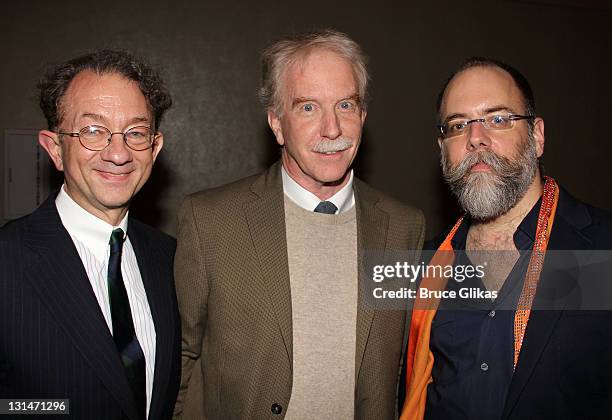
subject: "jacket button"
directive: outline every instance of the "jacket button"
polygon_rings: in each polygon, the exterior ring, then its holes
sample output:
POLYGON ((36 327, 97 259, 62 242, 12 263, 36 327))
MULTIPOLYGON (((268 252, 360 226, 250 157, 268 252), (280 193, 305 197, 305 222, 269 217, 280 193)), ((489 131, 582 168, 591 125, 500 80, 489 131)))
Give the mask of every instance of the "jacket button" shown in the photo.
POLYGON ((281 414, 283 408, 282 407, 282 406, 276 403, 273 403, 271 407, 271 412, 276 415, 281 414))

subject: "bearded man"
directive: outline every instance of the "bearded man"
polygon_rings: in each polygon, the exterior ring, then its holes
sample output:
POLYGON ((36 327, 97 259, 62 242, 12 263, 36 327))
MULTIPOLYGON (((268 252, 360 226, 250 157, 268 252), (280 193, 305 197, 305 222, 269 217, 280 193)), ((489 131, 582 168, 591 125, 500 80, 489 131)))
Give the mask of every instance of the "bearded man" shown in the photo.
MULTIPOLYGON (((445 301, 416 301, 411 321, 406 363, 407 392, 401 419, 448 419, 601 418, 609 415, 612 404, 612 388, 609 378, 612 374, 612 311, 577 310, 562 299, 571 294, 561 292, 560 287, 567 284, 563 274, 547 275, 544 259, 548 250, 604 250, 612 247, 612 218, 609 213, 596 209, 573 198, 551 178, 543 176, 538 160, 544 154, 544 120, 537 115, 532 91, 525 77, 511 66, 491 59, 473 58, 466 61, 448 80, 439 96, 438 108, 442 170, 444 177, 465 213, 453 227, 431 245, 436 251, 429 265, 490 263, 485 276, 471 280, 470 286, 493 293, 494 299, 461 299, 461 310, 445 301), (558 297, 556 307, 545 308, 541 304, 551 294, 558 297)), ((469 285, 433 277, 422 278, 420 288, 453 290, 469 285)))

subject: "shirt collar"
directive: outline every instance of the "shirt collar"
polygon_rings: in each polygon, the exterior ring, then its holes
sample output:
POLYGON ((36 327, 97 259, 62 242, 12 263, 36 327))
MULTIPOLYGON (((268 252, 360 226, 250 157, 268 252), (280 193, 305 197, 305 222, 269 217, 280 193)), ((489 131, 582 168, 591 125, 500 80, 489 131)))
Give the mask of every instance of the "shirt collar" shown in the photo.
MULTIPOLYGON (((281 167, 283 187, 283 193, 299 206, 309 211, 313 211, 322 200, 312 193, 297 183, 287 172, 284 167, 281 167)), ((351 209, 355 205, 353 186, 353 171, 351 170, 349 174, 349 181, 337 192, 333 196, 326 200, 332 202, 338 209, 336 214, 342 213, 351 209)))
POLYGON ((520 224, 514 234, 514 241, 517 249, 521 250, 532 249, 535 238, 537 227, 537 223, 541 205, 542 199, 541 197, 532 208, 520 224))
POLYGON ((106 257, 110 237, 113 230, 117 228, 121 228, 127 236, 128 220, 128 212, 118 226, 113 226, 95 216, 84 209, 71 198, 65 191, 65 186, 62 186, 55 202, 59 215, 63 225, 71 236, 76 239, 88 248, 98 260, 103 261, 106 257))

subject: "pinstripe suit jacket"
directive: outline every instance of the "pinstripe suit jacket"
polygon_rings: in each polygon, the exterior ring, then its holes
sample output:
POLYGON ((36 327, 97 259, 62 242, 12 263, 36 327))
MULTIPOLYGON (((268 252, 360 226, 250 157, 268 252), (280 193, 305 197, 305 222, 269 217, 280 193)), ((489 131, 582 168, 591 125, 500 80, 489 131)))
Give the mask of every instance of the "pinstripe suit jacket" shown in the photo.
MULTIPOLYGON (((73 242, 61 223, 53 194, 41 207, 28 216, 8 224, 0 229, 0 398, 66 398, 70 400, 70 417, 77 419, 138 419, 130 389, 111 335, 73 242)), ((154 384, 149 419, 169 418, 172 413, 180 376, 179 363, 180 327, 172 278, 172 260, 175 248, 174 239, 130 218, 128 233, 136 255, 149 303, 157 335, 154 384)))
MULTIPOLYGON (((175 414, 186 419, 283 419, 291 395, 292 379, 292 318, 282 182, 279 162, 263 173, 223 187, 194 194, 186 199, 180 214, 175 276, 183 329, 183 374, 175 414)), ((361 292, 359 296, 356 336, 356 370, 355 411, 357 419, 392 419, 395 415, 395 400, 406 313, 402 311, 377 311, 363 304, 361 292)), ((424 220, 420 211, 382 195, 356 178, 354 185, 356 199, 358 250, 420 250, 424 233, 424 220)), ((360 276, 359 283, 363 291, 365 279, 360 276)))

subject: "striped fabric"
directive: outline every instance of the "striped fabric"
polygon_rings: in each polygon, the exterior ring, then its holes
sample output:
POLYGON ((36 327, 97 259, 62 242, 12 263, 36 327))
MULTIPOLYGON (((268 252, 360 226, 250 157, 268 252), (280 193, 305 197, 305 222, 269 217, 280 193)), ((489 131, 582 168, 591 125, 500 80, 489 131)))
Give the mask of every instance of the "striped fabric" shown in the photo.
MULTIPOLYGON (((56 200, 56 204, 62 223, 68 232, 77 250, 109 330, 113 331, 110 305, 109 301, 107 276, 110 251, 108 240, 114 227, 97 218, 77 205, 62 188, 56 200), (105 249, 104 254, 100 254, 100 249, 105 249)), ((153 387, 156 345, 156 332, 142 278, 134 250, 129 238, 126 236, 121 263, 122 273, 131 309, 136 335, 145 356, 146 372, 146 397, 147 417, 149 412, 153 387)), ((127 214, 120 224, 124 231, 128 232, 127 214)))
MULTIPOLYGON (((134 401, 109 328, 73 240, 63 226, 55 205, 56 194, 52 194, 33 214, 0 227, 0 398, 66 398, 70 400, 70 416, 56 417, 93 420, 141 420, 134 401)), ((180 326, 172 278, 172 261, 176 242, 170 237, 130 218, 128 234, 138 265, 133 260, 132 267, 139 266, 156 332, 155 361, 150 366, 155 368, 149 419, 169 420, 172 416, 180 378, 180 326)), ((101 253, 103 258, 108 242, 108 236, 101 253)))

